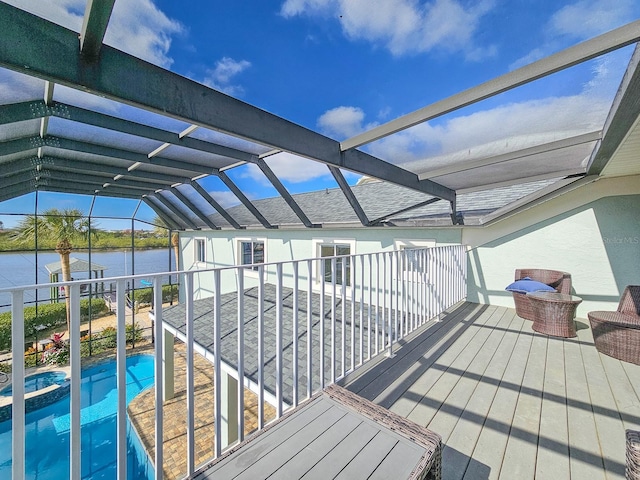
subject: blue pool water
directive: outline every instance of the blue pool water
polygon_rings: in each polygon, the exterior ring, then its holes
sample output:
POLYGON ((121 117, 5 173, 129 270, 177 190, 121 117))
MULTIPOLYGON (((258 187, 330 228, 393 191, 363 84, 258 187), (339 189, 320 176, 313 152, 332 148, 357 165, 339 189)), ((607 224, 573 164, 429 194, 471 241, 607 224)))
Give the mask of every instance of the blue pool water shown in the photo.
MULTIPOLYGON (((59 385, 65 382, 66 376, 66 372, 55 371, 51 372, 45 372, 25 377, 25 394, 33 392, 54 385, 59 385)), ((0 395, 5 396, 12 396, 12 388, 10 386, 0 390, 0 395)))
MULTIPOLYGON (((115 359, 83 370, 81 388, 81 421, 82 479, 116 479, 116 410, 117 406, 116 365, 115 359)), ((69 477, 69 396, 60 401, 26 415, 26 478, 34 480, 56 480, 69 477)), ((154 385, 153 357, 149 355, 135 355, 127 358, 127 404, 145 388, 154 385)), ((128 423, 128 479, 147 480, 153 478, 153 467, 148 461, 137 436, 128 423)), ((0 422, 0 479, 11 478, 11 421, 0 422)))

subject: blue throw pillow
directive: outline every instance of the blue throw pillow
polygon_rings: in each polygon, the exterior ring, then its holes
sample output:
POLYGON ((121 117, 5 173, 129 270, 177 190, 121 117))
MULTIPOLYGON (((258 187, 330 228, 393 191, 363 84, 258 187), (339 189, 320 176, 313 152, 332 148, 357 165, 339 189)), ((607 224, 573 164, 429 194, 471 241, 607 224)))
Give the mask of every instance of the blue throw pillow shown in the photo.
POLYGON ((506 287, 506 291, 521 293, 526 293, 539 291, 543 291, 556 292, 554 288, 546 284, 531 279, 527 277, 516 281, 506 287))

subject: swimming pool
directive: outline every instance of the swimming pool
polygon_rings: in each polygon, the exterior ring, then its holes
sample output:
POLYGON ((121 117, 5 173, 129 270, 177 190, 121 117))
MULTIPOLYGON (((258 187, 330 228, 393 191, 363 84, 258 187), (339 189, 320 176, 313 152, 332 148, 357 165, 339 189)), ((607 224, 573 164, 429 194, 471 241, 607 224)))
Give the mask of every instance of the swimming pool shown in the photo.
MULTIPOLYGON (((81 423, 82 479, 116 479, 116 411, 117 407, 116 364, 114 360, 98 364, 82 371, 81 394, 81 423)), ((26 415, 26 478, 36 480, 56 480, 69 477, 69 396, 62 400, 26 415)), ((127 358, 127 404, 144 389, 152 385, 154 380, 154 358, 150 355, 136 355, 127 358)), ((147 480, 153 478, 153 469, 134 431, 128 422, 128 479, 147 480)), ((11 421, 0 422, 0 478, 11 478, 11 421)))
MULTIPOLYGON (((25 394, 28 393, 43 389, 52 385, 59 385, 65 382, 67 374, 61 371, 52 371, 50 372, 45 372, 25 377, 25 394)), ((12 387, 8 386, 0 390, 0 395, 5 396, 12 396, 12 387)))

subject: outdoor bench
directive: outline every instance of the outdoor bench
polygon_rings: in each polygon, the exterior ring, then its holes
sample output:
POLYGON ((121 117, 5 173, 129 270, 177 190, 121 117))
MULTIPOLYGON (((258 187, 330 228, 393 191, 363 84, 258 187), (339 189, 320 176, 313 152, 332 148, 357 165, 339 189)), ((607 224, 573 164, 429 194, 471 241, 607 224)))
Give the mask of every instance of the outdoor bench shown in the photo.
POLYGON ((246 478, 300 478, 333 478, 340 473, 341 478, 416 479, 441 480, 441 437, 433 432, 368 401, 337 385, 331 385, 322 392, 303 403, 243 442, 235 446, 201 470, 194 478, 198 480, 241 477, 246 478))

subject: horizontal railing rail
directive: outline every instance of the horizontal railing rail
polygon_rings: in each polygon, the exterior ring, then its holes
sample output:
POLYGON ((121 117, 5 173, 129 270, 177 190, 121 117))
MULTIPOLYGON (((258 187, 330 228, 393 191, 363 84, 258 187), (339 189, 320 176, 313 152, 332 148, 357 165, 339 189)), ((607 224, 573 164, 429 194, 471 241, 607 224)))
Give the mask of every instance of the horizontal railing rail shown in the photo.
MULTIPOLYGON (((117 387, 117 473, 120 480, 127 476, 126 322, 125 295, 128 280, 144 279, 153 285, 152 311, 155 365, 155 449, 153 465, 163 465, 163 400, 172 382, 165 383, 166 352, 162 340, 168 332, 186 343, 186 476, 193 475, 204 462, 213 458, 196 458, 195 398, 198 390, 195 384, 194 357, 197 352, 213 363, 215 406, 214 416, 215 438, 212 457, 220 456, 224 449, 246 436, 244 392, 247 387, 257 396, 256 424, 259 431, 268 421, 265 409, 268 405, 274 419, 326 386, 339 380, 381 354, 392 355, 399 342, 466 296, 467 257, 465 246, 454 245, 425 249, 412 249, 177 272, 181 287, 179 304, 163 306, 161 284, 167 273, 149 274, 109 278, 115 285, 117 387)), ((16 480, 25 478, 25 452, 24 329, 24 291, 50 286, 39 285, 2 289, 12 295, 12 389, 12 476, 16 480)), ((81 409, 80 284, 103 282, 107 279, 59 282, 70 295, 69 361, 70 365, 70 479, 81 479, 80 416, 81 409)), ((163 478, 163 468, 155 468, 155 479, 163 478)))

